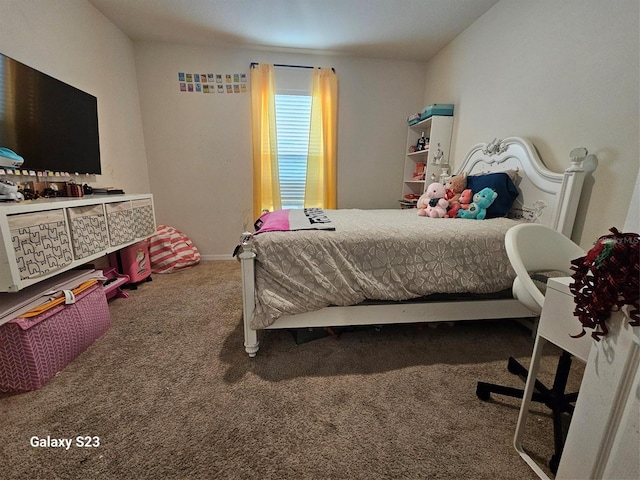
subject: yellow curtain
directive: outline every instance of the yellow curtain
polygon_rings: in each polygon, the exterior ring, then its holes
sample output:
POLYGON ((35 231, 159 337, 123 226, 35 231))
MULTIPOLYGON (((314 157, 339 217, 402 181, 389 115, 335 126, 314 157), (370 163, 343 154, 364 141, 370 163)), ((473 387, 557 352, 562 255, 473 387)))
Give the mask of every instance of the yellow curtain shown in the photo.
POLYGON ((337 103, 338 89, 337 76, 331 68, 314 68, 312 91, 312 99, 309 146, 304 206, 332 209, 337 208, 337 175, 336 168, 337 146, 337 103))
POLYGON ((281 209, 281 201, 279 181, 277 148, 274 73, 274 67, 270 64, 260 64, 252 67, 250 71, 252 111, 253 172, 253 209, 254 219, 258 218, 265 208, 271 211, 281 209))

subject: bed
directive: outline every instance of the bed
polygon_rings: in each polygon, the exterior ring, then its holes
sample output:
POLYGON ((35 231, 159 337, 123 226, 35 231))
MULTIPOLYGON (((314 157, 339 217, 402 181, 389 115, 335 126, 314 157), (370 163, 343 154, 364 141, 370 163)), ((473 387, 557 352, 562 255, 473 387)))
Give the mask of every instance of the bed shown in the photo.
POLYGON ((519 222, 536 222, 545 224, 570 237, 585 177, 595 168, 596 161, 583 147, 571 151, 571 165, 563 172, 553 172, 544 166, 532 144, 525 138, 511 137, 473 146, 454 175, 466 174, 470 177, 499 177, 508 174, 517 190, 517 196, 504 217, 481 220, 421 217, 412 209, 360 210, 352 209, 320 211, 314 227, 290 231, 272 231, 244 232, 236 253, 241 264, 243 295, 244 349, 253 358, 259 350, 259 332, 266 329, 376 325, 399 323, 446 322, 479 319, 525 319, 537 316, 511 296, 511 288, 515 275, 508 261, 504 247, 504 236, 507 230, 519 222))

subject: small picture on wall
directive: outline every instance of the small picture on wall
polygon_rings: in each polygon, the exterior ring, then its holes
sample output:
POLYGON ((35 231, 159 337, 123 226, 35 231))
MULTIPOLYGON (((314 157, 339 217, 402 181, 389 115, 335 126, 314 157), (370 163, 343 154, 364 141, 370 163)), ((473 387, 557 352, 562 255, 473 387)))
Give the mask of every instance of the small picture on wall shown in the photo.
POLYGON ((207 73, 207 81, 210 83, 214 83, 215 80, 214 79, 215 77, 213 73, 209 73, 208 75, 207 73))
POLYGON ((226 83, 230 84, 232 80, 232 75, 230 74, 226 74, 225 79, 226 77, 226 83))
POLYGON ((220 74, 216 74, 216 83, 222 83, 223 79, 222 81, 222 75, 220 74))
POLYGON ((185 82, 182 82, 178 85, 180 85, 180 91, 185 92, 187 91, 187 87, 185 82))
POLYGON ((247 82, 247 77, 245 73, 241 73, 243 74, 240 74, 240 81, 243 82, 247 82))
POLYGON ((224 86, 222 84, 218 84, 217 87, 218 93, 224 93, 224 86))
POLYGON ((186 81, 189 82, 193 82, 193 78, 192 74, 188 73, 186 75, 186 81))
POLYGON ((185 73, 183 72, 179 72, 178 74, 178 78, 180 82, 185 82, 185 73))

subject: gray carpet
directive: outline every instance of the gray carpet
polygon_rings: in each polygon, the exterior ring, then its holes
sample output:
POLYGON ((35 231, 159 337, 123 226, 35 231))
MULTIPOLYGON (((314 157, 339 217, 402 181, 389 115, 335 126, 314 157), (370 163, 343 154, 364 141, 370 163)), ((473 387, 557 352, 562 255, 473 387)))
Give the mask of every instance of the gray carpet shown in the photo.
MULTIPOLYGON (((153 275, 153 281, 143 284, 127 298, 110 302, 112 328, 44 387, 34 392, 0 396, 0 477, 8 479, 258 479, 537 479, 512 446, 520 400, 496 398, 484 403, 474 395, 477 379, 520 387, 523 383, 505 370, 509 354, 528 364, 533 344, 530 333, 516 322, 465 322, 433 328, 422 325, 362 329, 297 345, 289 331, 268 332, 256 359, 249 359, 242 346, 240 272, 238 262, 206 262, 175 274, 153 275), (100 437, 98 447, 72 446, 69 450, 29 446, 31 436, 59 438, 100 437)), ((525 445, 538 460, 545 463, 553 450, 551 419, 541 405, 530 418, 525 445)), ((542 380, 550 380, 558 352, 548 348, 542 364, 542 380)), ((576 386, 581 373, 577 367, 571 381, 576 386)))

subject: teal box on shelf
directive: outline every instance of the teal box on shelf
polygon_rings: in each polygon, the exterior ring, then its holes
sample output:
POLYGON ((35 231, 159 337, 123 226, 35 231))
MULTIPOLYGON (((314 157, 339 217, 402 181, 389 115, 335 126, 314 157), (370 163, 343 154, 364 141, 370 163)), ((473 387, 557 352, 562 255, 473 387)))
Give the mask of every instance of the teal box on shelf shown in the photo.
POLYGON ((454 104, 432 104, 427 106, 422 110, 420 119, 423 120, 435 115, 438 116, 452 116, 453 114, 454 104))

